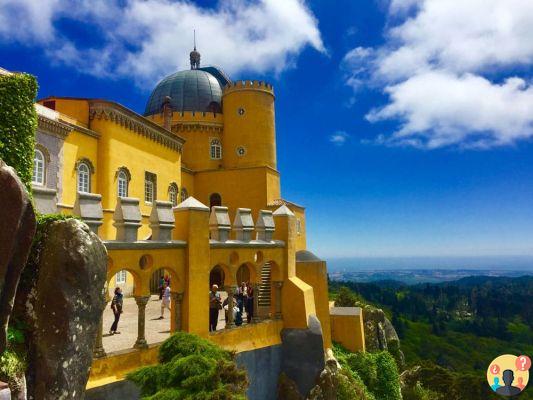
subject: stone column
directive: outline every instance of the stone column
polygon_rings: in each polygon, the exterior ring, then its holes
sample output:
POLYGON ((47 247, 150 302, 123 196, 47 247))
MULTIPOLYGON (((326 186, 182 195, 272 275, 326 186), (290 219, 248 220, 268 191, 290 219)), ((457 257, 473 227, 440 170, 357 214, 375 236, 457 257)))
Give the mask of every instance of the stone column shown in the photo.
POLYGON ((225 288, 224 288, 228 295, 228 316, 226 325, 226 329, 233 328, 236 326, 234 322, 233 309, 233 303, 234 295, 236 288, 236 286, 225 286, 225 288))
POLYGON ((135 296, 135 300, 138 306, 138 336, 133 348, 142 349, 148 347, 145 337, 145 312, 146 306, 151 296, 135 296))
POLYGON ((261 319, 259 315, 259 290, 260 284, 256 283, 253 283, 253 291, 254 295, 253 300, 253 315, 252 322, 255 323, 260 322, 261 319))
POLYGON ((275 289, 275 310, 274 319, 278 320, 283 318, 282 317, 282 291, 283 281, 273 281, 272 283, 275 289))
POLYGON ((182 303, 184 294, 177 292, 171 292, 172 304, 172 309, 171 311, 172 315, 173 323, 171 323, 172 328, 172 332, 177 332, 182 330, 182 303))
MULTIPOLYGON (((97 331, 97 335, 95 341, 95 345, 93 351, 93 357, 96 358, 102 358, 106 356, 106 353, 103 346, 103 338, 102 340, 103 332, 103 312, 102 314, 99 323, 97 331)), ((107 301, 105 304, 104 311, 107 307, 107 301)))

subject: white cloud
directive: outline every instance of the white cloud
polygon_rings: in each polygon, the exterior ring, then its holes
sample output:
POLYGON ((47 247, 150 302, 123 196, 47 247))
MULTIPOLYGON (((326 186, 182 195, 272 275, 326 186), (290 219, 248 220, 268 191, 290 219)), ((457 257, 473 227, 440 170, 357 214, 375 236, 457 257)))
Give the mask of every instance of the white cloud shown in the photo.
POLYGON ((188 67, 188 55, 192 46, 192 31, 196 29, 199 49, 202 54, 202 65, 220 65, 229 73, 235 73, 243 70, 280 72, 294 63, 294 57, 306 46, 311 46, 319 51, 325 51, 316 19, 302 0, 263 0, 252 2, 245 0, 220 1, 215 9, 206 9, 184 0, 173 1, 167 0, 89 1, 43 0, 36 2, 32 0, 0 0, 0 40, 21 42, 42 47, 52 59, 75 66, 85 72, 110 76, 133 76, 141 83, 150 82, 176 70, 188 67), (72 20, 103 35, 102 45, 87 49, 58 30, 57 22, 61 19, 72 20))
POLYGON ((349 136, 346 132, 342 131, 338 131, 329 137, 329 141, 337 146, 341 146, 344 145, 349 138, 349 136))
POLYGON ((350 71, 346 81, 349 86, 364 83, 382 88, 388 96, 388 104, 373 110, 366 116, 369 121, 400 120, 400 127, 381 142, 430 148, 454 145, 470 147, 488 147, 511 144, 519 140, 533 137, 533 90, 530 85, 533 57, 533 2, 520 0, 471 0, 460 2, 452 0, 392 0, 389 9, 391 24, 385 32, 386 42, 383 46, 375 48, 356 47, 345 56, 343 66, 350 71))

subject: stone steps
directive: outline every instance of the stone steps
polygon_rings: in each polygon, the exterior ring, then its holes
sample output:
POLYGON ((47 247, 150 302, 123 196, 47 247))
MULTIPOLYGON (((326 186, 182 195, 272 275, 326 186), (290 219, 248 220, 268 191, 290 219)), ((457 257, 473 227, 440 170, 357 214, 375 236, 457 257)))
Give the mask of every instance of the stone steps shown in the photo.
POLYGON ((265 263, 261 272, 261 283, 259 287, 258 299, 258 303, 260 307, 270 307, 271 303, 271 267, 270 263, 265 263))

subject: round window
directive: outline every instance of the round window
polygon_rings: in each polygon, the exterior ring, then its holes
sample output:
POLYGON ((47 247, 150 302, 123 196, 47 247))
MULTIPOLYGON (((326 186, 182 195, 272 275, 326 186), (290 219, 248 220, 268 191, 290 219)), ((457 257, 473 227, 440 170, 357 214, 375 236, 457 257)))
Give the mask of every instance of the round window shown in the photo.
POLYGON ((246 148, 244 146, 241 146, 237 147, 236 151, 238 156, 242 156, 241 157, 245 155, 246 153, 246 148))
POLYGON ((237 111, 239 116, 240 114, 241 116, 245 114, 245 109, 241 107, 241 109, 240 107, 237 111))

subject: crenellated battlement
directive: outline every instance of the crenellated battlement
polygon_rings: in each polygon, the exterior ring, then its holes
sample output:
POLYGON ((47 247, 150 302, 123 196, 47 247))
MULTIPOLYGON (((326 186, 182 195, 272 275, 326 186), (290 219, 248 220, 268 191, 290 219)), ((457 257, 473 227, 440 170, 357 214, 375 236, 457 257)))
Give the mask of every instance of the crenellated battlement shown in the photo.
POLYGON ((267 82, 255 80, 239 80, 228 83, 223 90, 223 95, 225 95, 232 92, 246 90, 253 90, 265 92, 274 95, 274 90, 273 85, 267 82))
POLYGON ((189 122, 204 122, 219 123, 223 123, 223 114, 221 113, 206 112, 190 111, 185 112, 173 112, 172 117, 172 123, 189 122))

